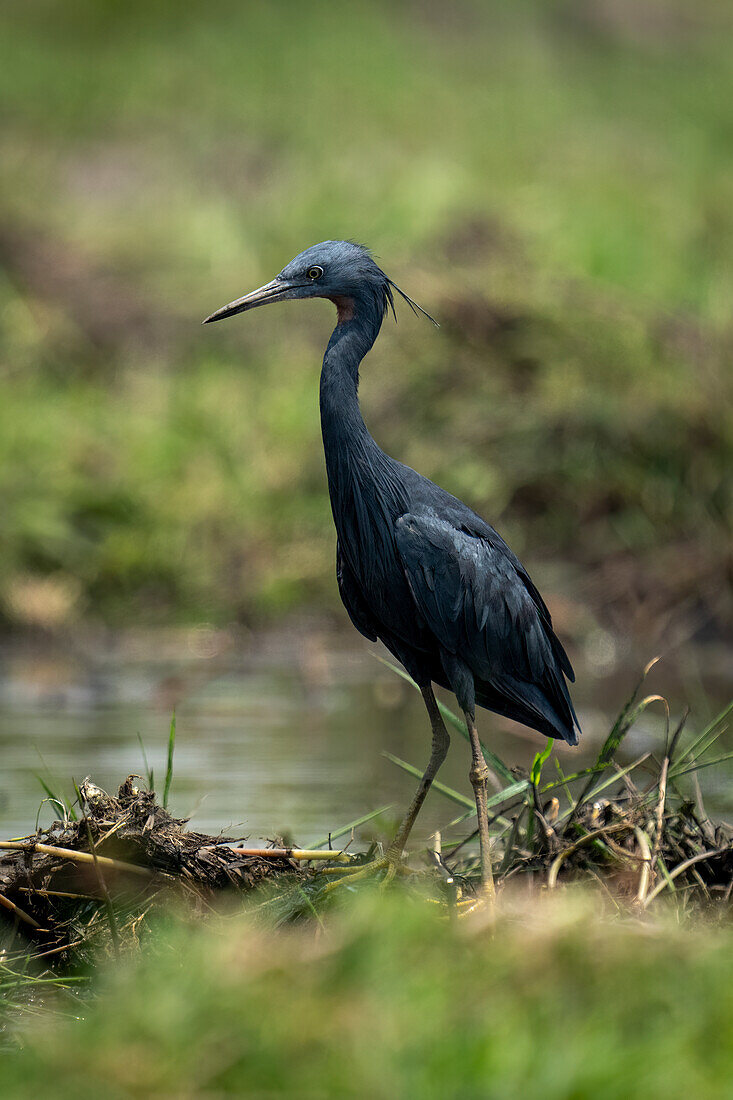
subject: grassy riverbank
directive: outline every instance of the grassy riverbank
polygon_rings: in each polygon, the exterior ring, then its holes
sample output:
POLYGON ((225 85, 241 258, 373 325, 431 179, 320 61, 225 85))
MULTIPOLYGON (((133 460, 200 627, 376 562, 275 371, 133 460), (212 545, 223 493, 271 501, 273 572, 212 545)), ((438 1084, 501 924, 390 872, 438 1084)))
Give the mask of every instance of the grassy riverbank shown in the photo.
MULTIPOLYGON (((165 810, 174 774, 175 725, 171 726, 161 806, 148 782, 131 775, 113 796, 85 779, 72 805, 46 790, 62 820, 24 841, 0 841, 0 1068, 5 1096, 23 1098, 51 1087, 62 1100, 88 1088, 112 1099, 163 1095, 197 1098, 226 1095, 398 1097, 519 1096, 667 1098, 677 1087, 702 1098, 719 1096, 733 1066, 730 903, 731 828, 707 817, 694 773, 729 758, 716 756, 730 707, 699 734, 672 729, 657 759, 647 752, 623 770, 613 760, 626 734, 657 696, 637 697, 624 708, 592 767, 570 776, 538 753, 527 776, 486 752, 501 789, 489 798, 497 908, 489 910, 476 896, 478 864, 472 800, 440 782, 434 788, 451 810, 430 858, 416 849, 388 888, 376 885, 384 873, 363 867, 375 853, 353 839, 380 811, 341 827, 311 851, 254 849, 190 831, 165 810)), ((460 720, 445 711, 453 729, 466 735, 460 720)))
MULTIPOLYGON (((593 767, 569 776, 539 752, 527 776, 486 752, 501 789, 489 798, 497 905, 488 909, 475 895, 478 860, 471 799, 439 782, 434 790, 451 808, 430 860, 417 849, 388 888, 377 886, 382 873, 362 868, 373 854, 353 839, 380 811, 332 831, 337 848, 329 857, 330 836, 310 851, 252 849, 190 831, 165 810, 174 776, 175 724, 171 727, 161 801, 151 789, 155 778, 130 776, 114 796, 85 779, 72 805, 46 790, 62 821, 24 841, 0 841, 0 1077, 8 1100, 52 1092, 62 1100, 88 1090, 113 1100, 162 1095, 205 1100, 214 1096, 380 1097, 524 1097, 664 1100, 680 1091, 703 1099, 723 1096, 733 1068, 730 826, 708 819, 695 777, 698 769, 725 762, 718 749, 730 708, 702 731, 671 730, 657 757, 647 752, 623 770, 613 759, 630 728, 660 696, 640 696, 640 687, 614 723, 593 767)), ((455 732, 466 734, 459 719, 445 711, 455 732)))

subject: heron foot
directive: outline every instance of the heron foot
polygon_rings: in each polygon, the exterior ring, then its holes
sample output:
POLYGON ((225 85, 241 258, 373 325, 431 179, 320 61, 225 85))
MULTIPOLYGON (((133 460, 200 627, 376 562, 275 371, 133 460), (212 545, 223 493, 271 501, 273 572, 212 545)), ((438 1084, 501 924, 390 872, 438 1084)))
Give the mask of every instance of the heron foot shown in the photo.
POLYGON ((367 863, 354 868, 345 868, 339 874, 338 880, 328 884, 325 888, 324 893, 329 893, 343 885, 348 885, 374 877, 382 872, 386 872, 380 883, 380 888, 384 888, 392 882, 397 875, 408 875, 412 873, 411 869, 403 862, 402 853, 392 853, 388 851, 382 855, 367 863))
POLYGON ((469 778, 471 783, 474 788, 479 785, 486 784, 491 772, 485 762, 473 765, 469 772, 469 778))

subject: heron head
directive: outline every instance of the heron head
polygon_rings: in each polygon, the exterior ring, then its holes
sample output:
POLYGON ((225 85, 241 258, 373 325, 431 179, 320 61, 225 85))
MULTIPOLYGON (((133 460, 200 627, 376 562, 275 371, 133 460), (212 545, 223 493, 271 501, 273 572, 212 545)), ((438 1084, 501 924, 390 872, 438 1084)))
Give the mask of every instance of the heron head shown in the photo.
POLYGON ((423 311, 389 279, 373 259, 368 249, 351 241, 326 241, 310 247, 291 260, 271 282, 217 310, 204 320, 205 325, 265 304, 287 300, 318 297, 332 300, 337 307, 341 323, 350 320, 362 306, 377 312, 380 320, 389 307, 394 311, 394 291, 398 292, 415 310, 423 311))

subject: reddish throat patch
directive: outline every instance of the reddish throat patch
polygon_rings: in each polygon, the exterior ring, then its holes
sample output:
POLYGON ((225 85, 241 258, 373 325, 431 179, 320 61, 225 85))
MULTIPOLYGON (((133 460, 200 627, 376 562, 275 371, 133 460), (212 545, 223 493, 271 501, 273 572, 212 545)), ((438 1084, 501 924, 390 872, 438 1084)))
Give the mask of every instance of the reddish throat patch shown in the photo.
POLYGON ((338 324, 342 324, 353 319, 354 315, 354 300, 349 297, 336 297, 331 299, 337 309, 337 316, 338 324))

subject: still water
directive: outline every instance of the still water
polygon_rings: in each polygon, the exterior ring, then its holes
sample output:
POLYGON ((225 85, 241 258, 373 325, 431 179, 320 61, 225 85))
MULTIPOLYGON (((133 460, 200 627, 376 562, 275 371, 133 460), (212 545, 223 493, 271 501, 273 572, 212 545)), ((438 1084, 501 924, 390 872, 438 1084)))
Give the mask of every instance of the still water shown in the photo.
MULTIPOLYGON (((10 643, 0 647, 0 836, 7 838, 33 832, 42 795, 39 777, 67 798, 86 775, 111 792, 130 773, 144 774, 141 741, 161 791, 171 710, 176 707, 177 732, 171 810, 198 830, 258 839, 285 836, 304 846, 381 805, 390 804, 377 829, 381 832, 395 821, 411 796, 415 781, 382 756, 386 750, 422 768, 429 754, 429 729, 419 695, 376 659, 380 651, 351 634, 306 622, 280 632, 246 635, 208 629, 89 637, 62 645, 10 643)), ((644 657, 615 659, 612 640, 595 640, 571 654, 579 677, 574 696, 585 735, 579 751, 556 742, 555 753, 567 773, 591 760, 638 676, 644 657)), ((700 730, 725 702, 725 655, 688 651, 656 667, 645 690, 669 695, 674 721, 685 701, 691 703, 690 731, 700 730)), ((544 738, 481 711, 479 725, 484 740, 510 765, 528 766, 544 738)), ((624 743, 624 761, 664 745, 664 714, 658 704, 643 716, 624 743)), ((724 815, 733 812, 733 771, 729 764, 700 773, 708 809, 724 815)), ((470 797, 468 746, 456 734, 440 779, 470 797)), ((461 808, 433 792, 418 823, 422 838, 451 821, 461 808)), ((41 809, 40 825, 48 825, 55 815, 48 804, 41 809)), ((733 749, 733 739, 726 734, 719 750, 733 749)))

